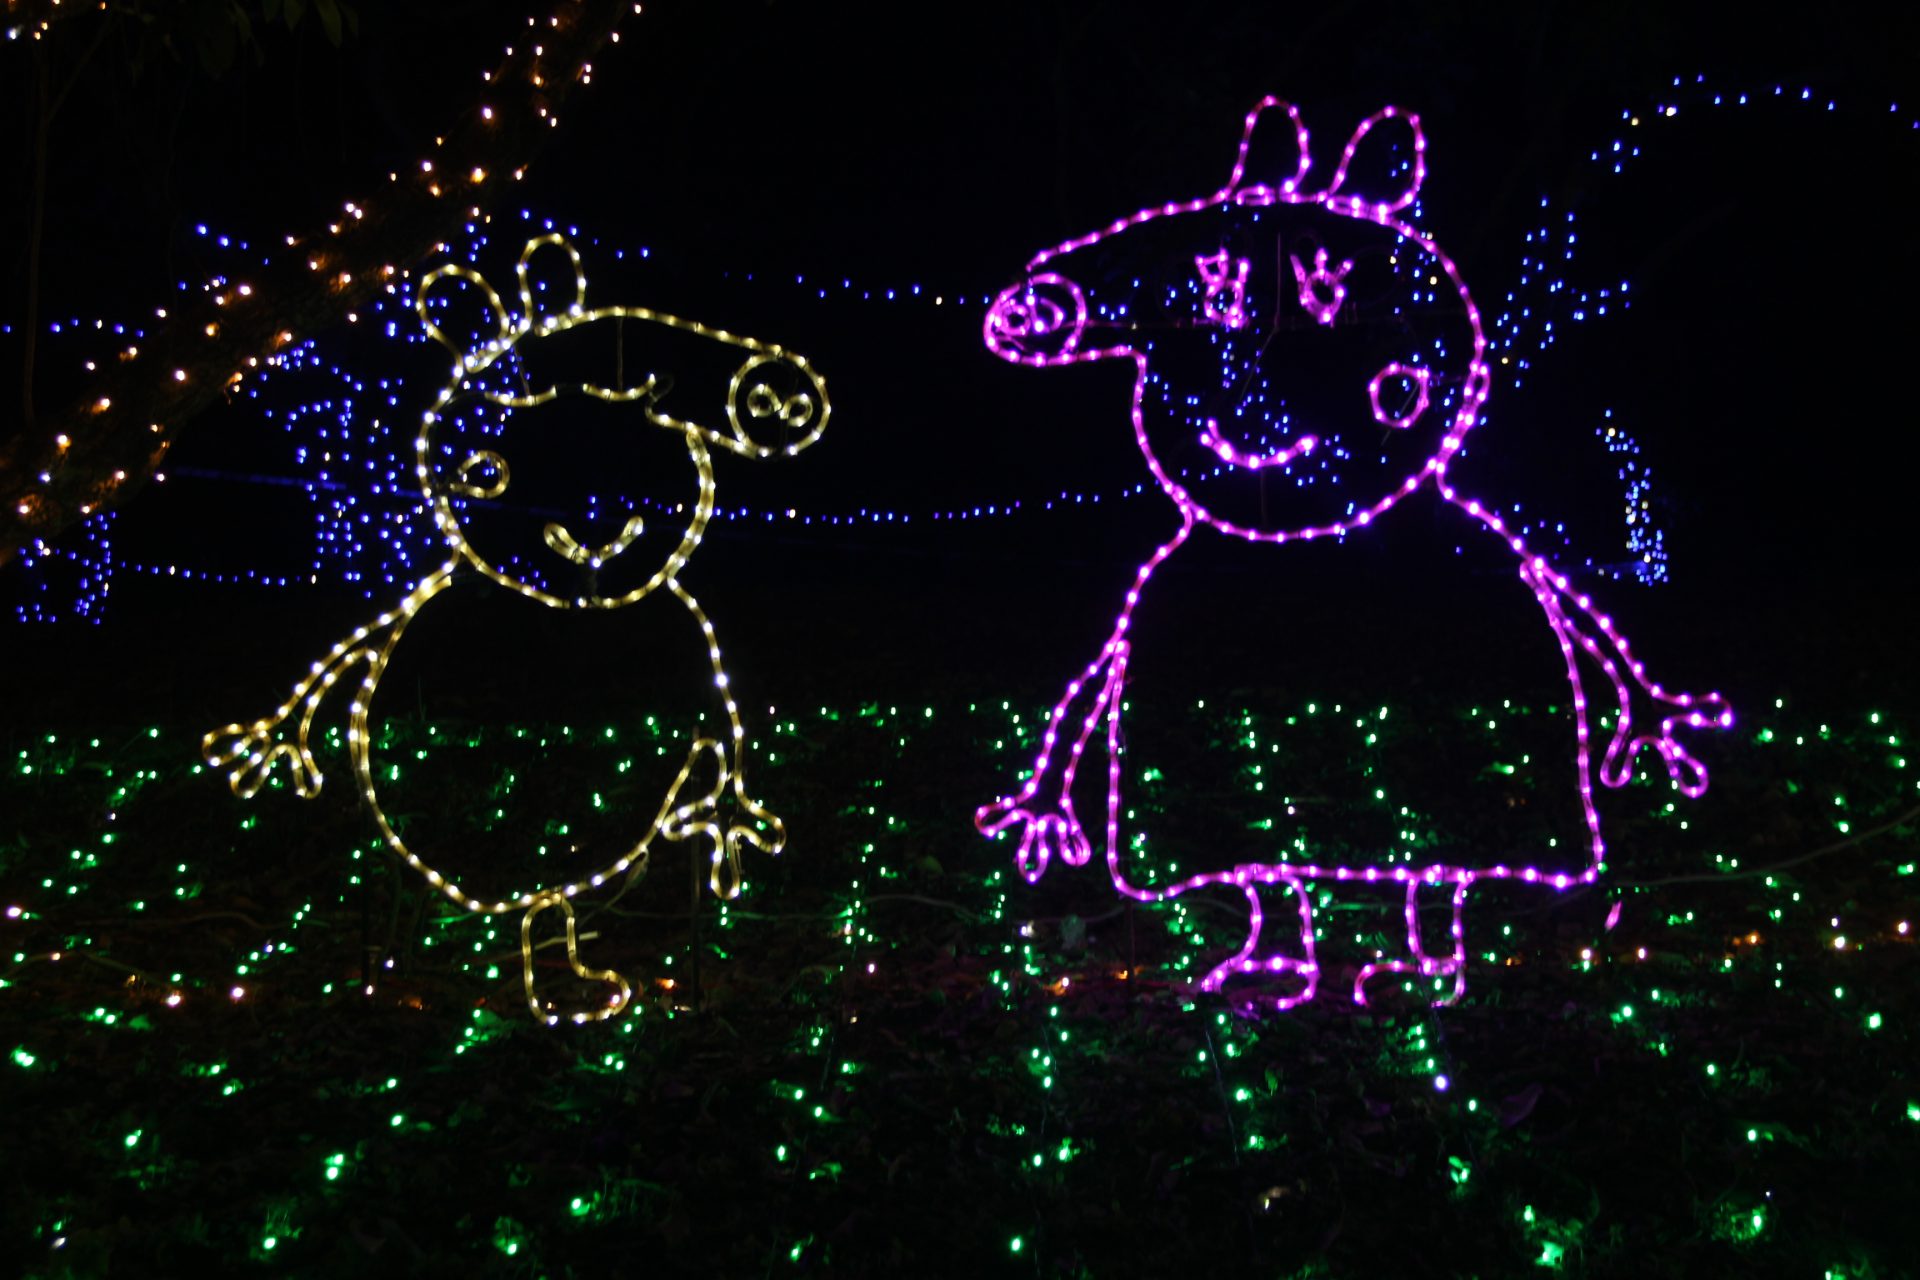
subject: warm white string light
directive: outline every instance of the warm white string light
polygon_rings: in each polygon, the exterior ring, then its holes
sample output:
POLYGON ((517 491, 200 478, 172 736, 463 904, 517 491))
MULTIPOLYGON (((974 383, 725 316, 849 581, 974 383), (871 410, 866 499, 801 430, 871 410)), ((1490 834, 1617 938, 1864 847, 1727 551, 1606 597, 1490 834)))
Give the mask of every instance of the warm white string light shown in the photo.
MULTIPOLYGON (((700 841, 708 850, 710 888, 718 897, 733 898, 741 889, 740 845, 776 855, 785 845, 785 825, 747 792, 743 759, 747 737, 712 624, 677 576, 698 545, 713 510, 715 487, 710 445, 751 458, 796 454, 819 438, 831 413, 824 382, 804 358, 775 346, 642 307, 585 307, 586 283, 578 253, 560 234, 529 240, 516 266, 522 312, 515 318, 481 274, 457 264, 440 267, 422 279, 416 302, 428 334, 455 354, 453 372, 425 416, 416 443, 416 477, 452 554, 393 607, 334 646, 273 713, 247 724, 232 723, 205 735, 202 751, 211 765, 229 770, 230 787, 242 799, 255 795, 284 758, 299 796, 316 796, 324 780, 309 747, 312 722, 328 691, 357 667, 363 667, 350 709, 347 742, 363 797, 389 847, 437 889, 470 912, 492 914, 521 910, 523 971, 529 1008, 550 1025, 560 1020, 533 990, 531 928, 534 917, 552 906, 566 919, 568 959, 578 977, 613 982, 620 990, 603 1008, 571 1015, 576 1023, 612 1016, 628 1003, 631 985, 613 971, 589 969, 579 961, 571 897, 616 878, 636 879, 646 871, 653 840, 700 841), (612 609, 630 604, 663 587, 684 605, 701 633, 728 722, 728 742, 699 735, 654 818, 639 839, 609 863, 582 879, 496 899, 473 895, 411 848, 389 821, 377 795, 368 721, 377 685, 413 615, 447 587, 463 563, 531 600, 558 609, 612 609), (651 423, 682 435, 698 475, 699 495, 682 539, 661 568, 639 586, 617 595, 560 596, 496 566, 467 540, 454 497, 496 497, 510 482, 505 459, 491 450, 475 450, 446 477, 437 477, 432 462, 436 430, 456 396, 474 396, 502 408, 525 409, 550 403, 562 394, 557 385, 518 394, 477 388, 479 375, 524 344, 605 319, 643 321, 691 333, 747 353, 727 385, 724 431, 666 413, 655 398, 652 374, 634 389, 588 385, 572 388, 609 403, 630 404, 651 423), (452 279, 477 286, 495 321, 495 334, 472 350, 434 324, 426 304, 435 286, 452 279), (574 279, 573 301, 560 312, 539 314, 528 278, 528 263, 538 250, 556 245, 569 255, 574 279), (762 443, 748 431, 748 421, 797 435, 778 445, 762 443), (695 796, 686 794, 696 771, 710 757, 715 780, 695 796), (717 816, 728 792, 749 821, 723 825, 717 816), (803 387, 783 393, 774 381, 803 387)), ((626 550, 638 532, 636 517, 611 543, 588 549, 558 522, 545 526, 545 541, 562 558, 596 568, 626 550)))

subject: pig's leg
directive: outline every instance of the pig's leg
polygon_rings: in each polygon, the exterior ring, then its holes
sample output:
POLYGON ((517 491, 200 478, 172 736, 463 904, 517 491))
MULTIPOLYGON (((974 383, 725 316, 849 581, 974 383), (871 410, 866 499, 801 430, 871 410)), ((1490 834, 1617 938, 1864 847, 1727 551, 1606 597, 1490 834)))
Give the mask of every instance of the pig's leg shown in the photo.
MULTIPOLYGON (((1245 868, 1233 878, 1249 902, 1249 929, 1247 938, 1237 953, 1215 966, 1199 983, 1203 990, 1218 991, 1232 978, 1294 974, 1304 979, 1304 986, 1294 994, 1243 1001, 1247 1005, 1269 1002, 1279 1012, 1312 1000, 1317 992, 1319 969, 1313 931, 1311 899, 1297 875, 1270 868, 1245 868), (1295 949, 1293 954, 1262 954, 1261 941, 1266 921, 1258 885, 1261 881, 1270 887, 1276 880, 1292 893, 1293 919, 1297 931, 1290 940, 1295 949)), ((1286 939, 1289 920, 1284 912, 1277 922, 1282 939, 1286 939)))
POLYGON ((1440 1007, 1457 1002, 1465 990, 1464 909, 1467 891, 1471 881, 1470 876, 1460 875, 1452 884, 1451 909, 1448 919, 1447 950, 1442 956, 1431 956, 1425 948, 1417 906, 1418 882, 1410 881, 1408 887, 1409 903, 1407 917, 1410 949, 1423 976, 1452 977, 1452 990, 1433 1002, 1440 1007))
POLYGON ((1464 903, 1471 876, 1457 872, 1443 879, 1437 872, 1424 878, 1408 878, 1405 887, 1405 918, 1409 959, 1380 960, 1364 965, 1354 981, 1353 998, 1356 1004, 1367 1005, 1365 986, 1369 979, 1381 973, 1409 974, 1427 978, 1452 978, 1452 991, 1434 1000, 1435 1005, 1450 1005, 1459 999, 1465 990, 1464 903), (1422 933, 1419 910, 1421 889, 1425 886, 1437 887, 1441 885, 1451 885, 1451 909, 1449 921, 1447 950, 1441 956, 1428 952, 1422 933))
POLYGON ((578 1024, 601 1020, 621 1012, 631 998, 631 984, 617 971, 590 969, 580 960, 576 919, 572 905, 563 893, 549 893, 536 898, 523 916, 521 931, 524 988, 527 1004, 534 1017, 548 1026, 556 1025, 564 1018, 578 1024), (608 984, 619 990, 608 995, 604 1004, 564 1013, 538 995, 534 966, 535 945, 532 940, 532 928, 535 917, 549 908, 558 908, 564 919, 566 956, 575 978, 608 984))

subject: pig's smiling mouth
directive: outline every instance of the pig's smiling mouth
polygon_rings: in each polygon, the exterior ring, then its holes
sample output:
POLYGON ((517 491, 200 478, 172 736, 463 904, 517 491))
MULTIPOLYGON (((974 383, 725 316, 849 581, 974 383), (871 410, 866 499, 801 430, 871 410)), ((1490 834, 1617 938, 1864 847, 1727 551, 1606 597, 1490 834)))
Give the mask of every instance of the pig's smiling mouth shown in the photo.
POLYGON ((1263 454, 1245 453, 1221 436, 1217 420, 1209 418, 1201 435, 1201 442, 1224 462, 1236 467, 1251 470, 1288 465, 1295 460, 1312 452, 1319 445, 1319 438, 1310 434, 1294 437, 1277 449, 1263 454))
POLYGON ((644 519, 638 513, 629 518, 618 535, 610 542, 599 547, 587 547, 579 543, 564 526, 556 522, 547 524, 543 531, 544 540, 549 547, 571 562, 597 569, 620 554, 640 536, 644 529, 644 519))
MULTIPOLYGON (((1427 366, 1394 361, 1381 368, 1368 383, 1368 397, 1374 420, 1383 427, 1404 431, 1420 420, 1431 407, 1432 370, 1427 366)), ((1217 419, 1207 418, 1199 441, 1226 464, 1248 470, 1285 466, 1312 452, 1321 440, 1313 434, 1298 434, 1267 453, 1246 453, 1221 435, 1217 419)))

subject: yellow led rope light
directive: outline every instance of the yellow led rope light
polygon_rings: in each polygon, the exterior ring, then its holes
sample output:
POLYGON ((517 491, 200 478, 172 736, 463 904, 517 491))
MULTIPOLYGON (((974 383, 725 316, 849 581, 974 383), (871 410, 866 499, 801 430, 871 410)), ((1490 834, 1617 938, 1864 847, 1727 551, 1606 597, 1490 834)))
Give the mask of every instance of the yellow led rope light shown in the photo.
POLYGON ((557 893, 539 897, 523 917, 521 928, 524 986, 527 1002, 537 1017, 545 1017, 550 1026, 555 1019, 542 1013, 535 990, 532 957, 531 927, 535 916, 550 907, 560 907, 565 921, 565 940, 569 963, 575 975, 583 979, 610 982, 621 988, 616 1000, 610 1002, 608 1009, 584 1016, 576 1016, 575 1021, 594 1020, 609 1016, 627 1003, 631 995, 631 986, 624 977, 615 971, 589 969, 581 963, 578 953, 576 916, 570 901, 557 893))
MULTIPOLYGON (((522 910, 523 977, 529 1009, 550 1026, 561 1020, 542 1005, 534 990, 532 924, 538 913, 557 906, 565 918, 568 960, 576 976, 619 986, 605 1008, 570 1015, 575 1023, 599 1020, 619 1012, 630 1001, 631 985, 615 971, 588 969, 579 959, 572 897, 622 875, 629 884, 646 872, 654 839, 704 842, 709 852, 709 887, 718 897, 735 898, 741 888, 740 845, 777 855, 785 845, 784 823, 747 793, 742 759, 746 735, 711 621, 676 576, 697 547, 714 508, 715 485, 709 444, 755 459, 796 454, 819 438, 831 413, 824 382, 805 359, 782 348, 642 307, 585 308, 586 283, 577 251, 559 234, 529 240, 516 266, 522 312, 516 321, 483 276, 463 266, 442 266, 423 278, 416 301, 428 334, 456 355, 449 380, 425 415, 416 444, 416 477, 453 554, 409 591, 399 604, 332 647, 274 713, 248 724, 232 723, 205 735, 202 753, 213 767, 227 769, 230 788, 242 799, 257 795, 277 762, 286 759, 298 796, 317 796, 324 780, 309 747, 311 726, 324 696, 358 664, 366 664, 348 716, 348 748, 364 799, 391 850, 451 900, 477 915, 522 910), (502 585, 553 608, 611 609, 633 603, 662 585, 684 605, 701 631, 729 724, 731 743, 698 736, 653 820, 638 841, 608 865, 582 879, 497 900, 470 895, 406 844, 378 802, 372 767, 368 714, 381 676, 414 614, 447 587, 463 561, 502 585), (664 566, 643 584, 618 596, 561 597, 502 572, 467 542, 450 497, 496 498, 510 482, 506 459, 492 450, 475 450, 454 469, 452 479, 435 483, 431 464, 433 432, 450 402, 464 391, 503 408, 529 408, 561 395, 558 385, 520 395, 474 389, 471 381, 528 337, 548 337, 603 318, 631 319, 679 329, 750 353, 730 378, 725 406, 726 432, 659 411, 655 376, 636 388, 569 387, 608 402, 635 404, 648 422, 683 434, 698 475, 699 492, 687 530, 664 566), (452 278, 478 287, 496 323, 496 336, 469 353, 430 319, 426 300, 434 285, 452 278), (527 270, 534 252, 553 244, 568 252, 574 273, 574 299, 563 313, 537 317, 527 270), (741 419, 804 433, 776 447, 755 441, 741 419), (713 784, 692 799, 682 795, 704 757, 712 756, 713 784), (724 825, 717 818, 726 791, 753 822, 724 825), (782 395, 766 378, 777 370, 799 378, 810 390, 782 395)), ((585 547, 562 524, 548 523, 542 533, 547 546, 568 561, 596 568, 623 552, 642 533, 642 518, 634 515, 612 542, 585 547)))

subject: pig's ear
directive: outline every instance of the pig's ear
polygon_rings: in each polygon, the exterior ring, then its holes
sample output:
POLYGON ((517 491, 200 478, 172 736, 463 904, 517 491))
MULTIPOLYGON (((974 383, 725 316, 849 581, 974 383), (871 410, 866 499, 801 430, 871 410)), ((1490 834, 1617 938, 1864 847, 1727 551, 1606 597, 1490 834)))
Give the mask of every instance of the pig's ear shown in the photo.
POLYGON ((451 264, 435 268, 421 280, 416 297, 416 307, 429 336, 452 352, 468 368, 482 367, 501 351, 510 339, 510 321, 501 300, 482 275, 468 267, 451 264))
POLYGON ((586 285, 579 253, 562 234, 552 233, 528 241, 519 258, 516 268, 522 312, 521 326, 535 331, 551 327, 563 317, 583 311, 586 285), (537 254, 541 265, 532 265, 537 254))
POLYGON ((1309 168, 1308 135, 1297 108, 1273 96, 1264 97, 1247 116, 1235 163, 1224 191, 1238 202, 1259 204, 1285 198, 1298 189, 1309 168))
POLYGON ((1363 120, 1347 142, 1324 198, 1331 209, 1378 221, 1412 204, 1425 178, 1424 150, 1425 140, 1417 115, 1389 105, 1363 120))

